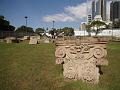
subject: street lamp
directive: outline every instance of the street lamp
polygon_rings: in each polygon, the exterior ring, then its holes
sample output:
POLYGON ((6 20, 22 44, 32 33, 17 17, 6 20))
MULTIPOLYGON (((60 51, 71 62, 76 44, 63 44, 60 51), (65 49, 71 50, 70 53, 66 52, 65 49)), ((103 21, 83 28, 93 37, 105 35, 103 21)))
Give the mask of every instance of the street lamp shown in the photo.
POLYGON ((55 21, 53 19, 53 35, 54 33, 53 37, 55 40, 55 34, 54 27, 55 21))
POLYGON ((53 30, 54 28, 55 21, 53 19, 53 30))
POLYGON ((27 33, 27 18, 29 17, 25 16, 26 24, 26 35, 27 33))

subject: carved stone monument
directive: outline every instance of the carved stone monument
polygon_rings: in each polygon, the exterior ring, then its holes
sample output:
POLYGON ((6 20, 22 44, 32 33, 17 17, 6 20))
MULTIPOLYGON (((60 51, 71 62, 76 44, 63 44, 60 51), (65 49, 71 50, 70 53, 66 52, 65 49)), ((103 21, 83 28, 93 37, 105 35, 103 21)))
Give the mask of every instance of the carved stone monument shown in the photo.
POLYGON ((71 44, 70 45, 70 41, 69 44, 65 43, 60 44, 60 43, 55 45, 57 45, 55 53, 56 59, 56 64, 63 64, 63 75, 65 78, 77 80, 81 80, 85 82, 97 84, 99 81, 100 71, 100 67, 103 65, 108 65, 108 62, 106 58, 107 54, 106 47, 106 43, 100 42, 89 43, 89 42, 86 43, 82 42, 78 44, 80 45, 76 45, 76 42, 71 44))
POLYGON ((23 40, 28 40, 29 36, 25 36, 24 35, 23 40))
POLYGON ((37 44, 38 41, 36 36, 30 36, 30 39, 29 44, 37 44))
POLYGON ((50 43, 49 37, 48 37, 44 35, 43 36, 38 39, 37 37, 38 40, 38 43, 50 43))
POLYGON ((6 37, 5 39, 6 43, 11 43, 17 38, 13 37, 6 37))

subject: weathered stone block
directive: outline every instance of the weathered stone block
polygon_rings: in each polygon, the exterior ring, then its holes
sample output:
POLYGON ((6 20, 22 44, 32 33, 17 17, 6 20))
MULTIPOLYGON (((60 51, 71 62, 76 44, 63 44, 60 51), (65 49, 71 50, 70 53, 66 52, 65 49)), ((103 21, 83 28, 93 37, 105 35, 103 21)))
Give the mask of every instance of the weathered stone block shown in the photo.
POLYGON ((38 41, 36 36, 30 36, 30 39, 29 44, 37 44, 38 41))
POLYGON ((58 44, 57 45, 55 53, 56 59, 56 64, 63 64, 63 70, 64 68, 63 75, 64 77, 70 79, 81 80, 86 82, 91 83, 97 84, 99 81, 99 76, 100 76, 98 64, 99 66, 104 65, 108 65, 108 62, 106 58, 107 54, 106 45, 106 43, 97 42, 93 43, 94 42, 90 43, 81 43, 78 45, 75 44, 75 43, 71 45, 69 41, 69 44, 60 43, 58 44))

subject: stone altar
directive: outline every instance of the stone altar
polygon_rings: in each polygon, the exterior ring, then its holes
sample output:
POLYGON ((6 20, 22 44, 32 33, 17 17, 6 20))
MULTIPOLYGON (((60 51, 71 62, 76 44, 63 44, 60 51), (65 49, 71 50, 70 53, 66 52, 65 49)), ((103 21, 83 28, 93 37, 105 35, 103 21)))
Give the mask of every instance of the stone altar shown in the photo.
POLYGON ((65 43, 63 44, 57 43, 55 54, 56 60, 56 64, 63 64, 63 76, 66 78, 76 80, 81 80, 85 82, 96 84, 99 82, 100 71, 100 67, 103 65, 108 65, 108 62, 106 58, 107 54, 106 46, 106 42, 96 42, 92 43, 86 42, 82 42, 77 45, 76 46, 76 42, 73 43, 73 40, 71 45, 70 41, 69 40, 69 44, 65 43))

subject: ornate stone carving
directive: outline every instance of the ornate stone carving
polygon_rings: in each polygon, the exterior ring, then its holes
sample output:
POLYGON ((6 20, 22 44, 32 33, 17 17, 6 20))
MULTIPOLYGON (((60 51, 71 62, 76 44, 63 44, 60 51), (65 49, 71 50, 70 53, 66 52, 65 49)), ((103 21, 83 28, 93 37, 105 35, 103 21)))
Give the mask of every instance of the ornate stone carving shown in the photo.
POLYGON ((61 43, 59 47, 59 44, 56 48, 55 54, 56 58, 56 64, 63 64, 63 70, 64 68, 63 74, 65 78, 79 80, 85 81, 85 82, 97 84, 99 81, 100 72, 99 74, 99 68, 98 66, 104 65, 108 65, 108 62, 106 58, 107 54, 105 43, 81 43, 81 44, 77 46, 77 45, 73 44, 75 45, 69 45, 71 44, 66 45, 62 44, 61 46, 61 43))

